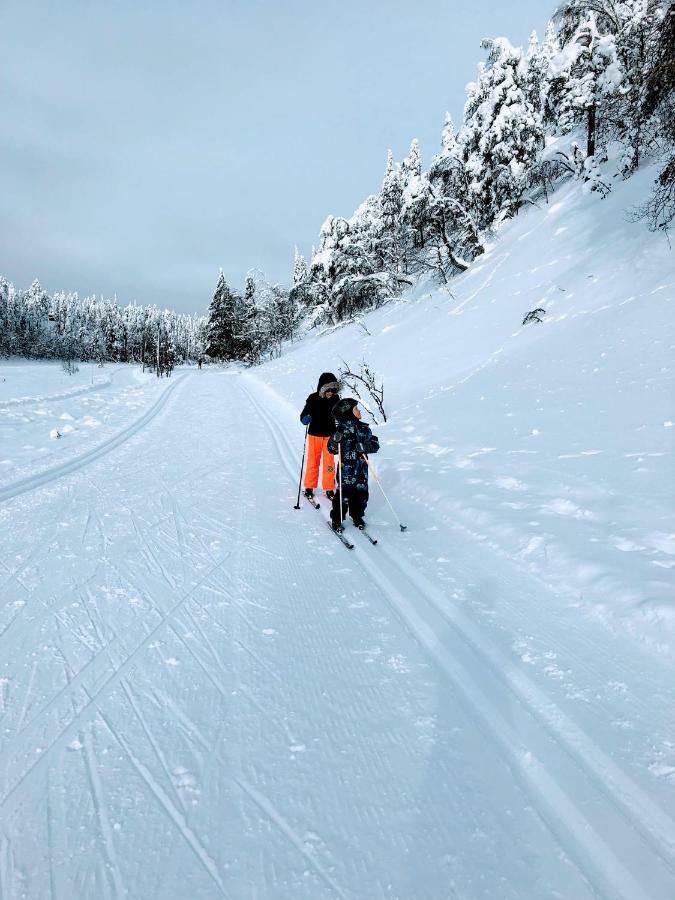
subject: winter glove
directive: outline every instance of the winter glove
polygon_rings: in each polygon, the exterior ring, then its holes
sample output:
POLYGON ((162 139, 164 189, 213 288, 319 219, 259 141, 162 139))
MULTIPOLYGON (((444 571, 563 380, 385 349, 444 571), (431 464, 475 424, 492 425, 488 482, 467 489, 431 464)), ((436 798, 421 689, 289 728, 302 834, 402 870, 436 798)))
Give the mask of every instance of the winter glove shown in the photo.
POLYGON ((311 422, 311 415, 307 414, 307 415, 301 417, 301 420, 300 420, 303 425, 307 426, 312 423, 311 422))

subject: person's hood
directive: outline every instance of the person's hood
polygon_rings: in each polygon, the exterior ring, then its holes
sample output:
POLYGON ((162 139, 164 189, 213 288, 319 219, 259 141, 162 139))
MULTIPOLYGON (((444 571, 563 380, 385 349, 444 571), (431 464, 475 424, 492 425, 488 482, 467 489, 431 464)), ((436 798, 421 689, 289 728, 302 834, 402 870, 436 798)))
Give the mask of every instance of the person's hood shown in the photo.
POLYGON ((321 375, 317 386, 317 390, 319 397, 324 398, 326 390, 332 390, 338 395, 340 388, 340 384, 333 373, 326 372, 321 375))
POLYGON ((318 382, 317 388, 317 392, 321 393, 321 388, 325 385, 332 382, 337 384, 337 379, 335 375, 331 372, 325 372, 320 375, 318 382))

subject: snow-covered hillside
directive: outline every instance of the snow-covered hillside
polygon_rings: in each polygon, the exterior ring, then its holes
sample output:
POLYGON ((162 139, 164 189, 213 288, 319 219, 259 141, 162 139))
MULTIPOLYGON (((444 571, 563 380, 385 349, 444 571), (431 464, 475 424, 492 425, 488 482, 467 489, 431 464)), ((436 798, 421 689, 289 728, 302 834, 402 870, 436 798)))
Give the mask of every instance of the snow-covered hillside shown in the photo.
POLYGON ((673 582, 675 530, 673 519, 672 260, 666 243, 625 220, 625 209, 645 192, 651 174, 645 171, 601 201, 570 184, 545 209, 530 209, 505 228, 497 245, 446 291, 427 286, 349 326, 302 341, 262 368, 183 369, 167 381, 113 366, 71 381, 56 364, 2 363, 0 434, 5 469, 0 484, 0 896, 3 900, 132 898, 136 900, 330 900, 671 900, 675 893, 675 763, 673 582), (320 372, 364 357, 383 375, 388 423, 374 428, 383 443, 376 464, 385 488, 409 530, 401 532, 374 485, 367 514, 377 547, 348 525, 355 549, 347 551, 326 526, 327 502, 294 510, 303 434, 297 412, 320 372), (544 307, 544 323, 520 327, 524 314, 544 307))
POLYGON ((574 182, 555 194, 550 205, 526 211, 504 229, 496 246, 444 290, 423 283, 406 303, 394 303, 352 325, 298 345, 294 351, 256 373, 297 408, 323 369, 337 370, 344 359, 355 369, 363 358, 384 378, 388 423, 378 429, 385 448, 378 458, 382 478, 409 516, 428 514, 430 526, 444 526, 447 545, 437 574, 452 566, 452 541, 461 532, 550 587, 585 620, 599 618, 670 654, 675 653, 675 475, 673 464, 675 409, 675 267, 668 241, 627 220, 631 209, 649 190, 655 171, 645 170, 601 201, 597 195, 585 195, 574 182), (546 309, 542 324, 520 325, 526 313, 536 308, 546 309))

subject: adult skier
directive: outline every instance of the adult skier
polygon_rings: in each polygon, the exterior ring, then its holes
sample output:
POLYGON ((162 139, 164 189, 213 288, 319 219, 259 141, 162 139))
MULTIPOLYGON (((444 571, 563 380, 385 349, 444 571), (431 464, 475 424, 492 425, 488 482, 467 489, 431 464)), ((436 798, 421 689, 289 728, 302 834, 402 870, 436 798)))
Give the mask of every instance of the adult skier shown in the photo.
POLYGON ((366 455, 379 451, 379 440, 372 432, 369 426, 361 421, 362 414, 358 406, 358 401, 352 398, 345 398, 336 403, 332 410, 337 423, 337 429, 328 442, 328 451, 338 455, 340 484, 333 499, 331 514, 332 529, 341 532, 343 519, 349 512, 356 527, 363 528, 365 524, 363 517, 368 500, 368 465, 366 455))
POLYGON ((335 430, 335 421, 332 414, 332 408, 339 398, 339 383, 332 372, 323 372, 319 379, 316 392, 309 395, 300 416, 302 424, 308 426, 307 450, 307 461, 304 482, 304 495, 311 499, 314 495, 314 490, 318 485, 320 466, 322 469, 322 487, 329 499, 333 499, 335 487, 335 465, 332 453, 327 450, 328 440, 335 430))

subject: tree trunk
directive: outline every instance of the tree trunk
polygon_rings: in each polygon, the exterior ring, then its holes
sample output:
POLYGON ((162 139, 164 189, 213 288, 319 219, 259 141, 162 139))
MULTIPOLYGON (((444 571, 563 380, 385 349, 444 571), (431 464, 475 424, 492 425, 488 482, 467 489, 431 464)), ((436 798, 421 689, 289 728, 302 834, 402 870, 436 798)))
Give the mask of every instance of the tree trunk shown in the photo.
POLYGON ((596 106, 593 102, 588 108, 588 120, 587 143, 587 157, 593 156, 595 153, 596 125, 596 106))

